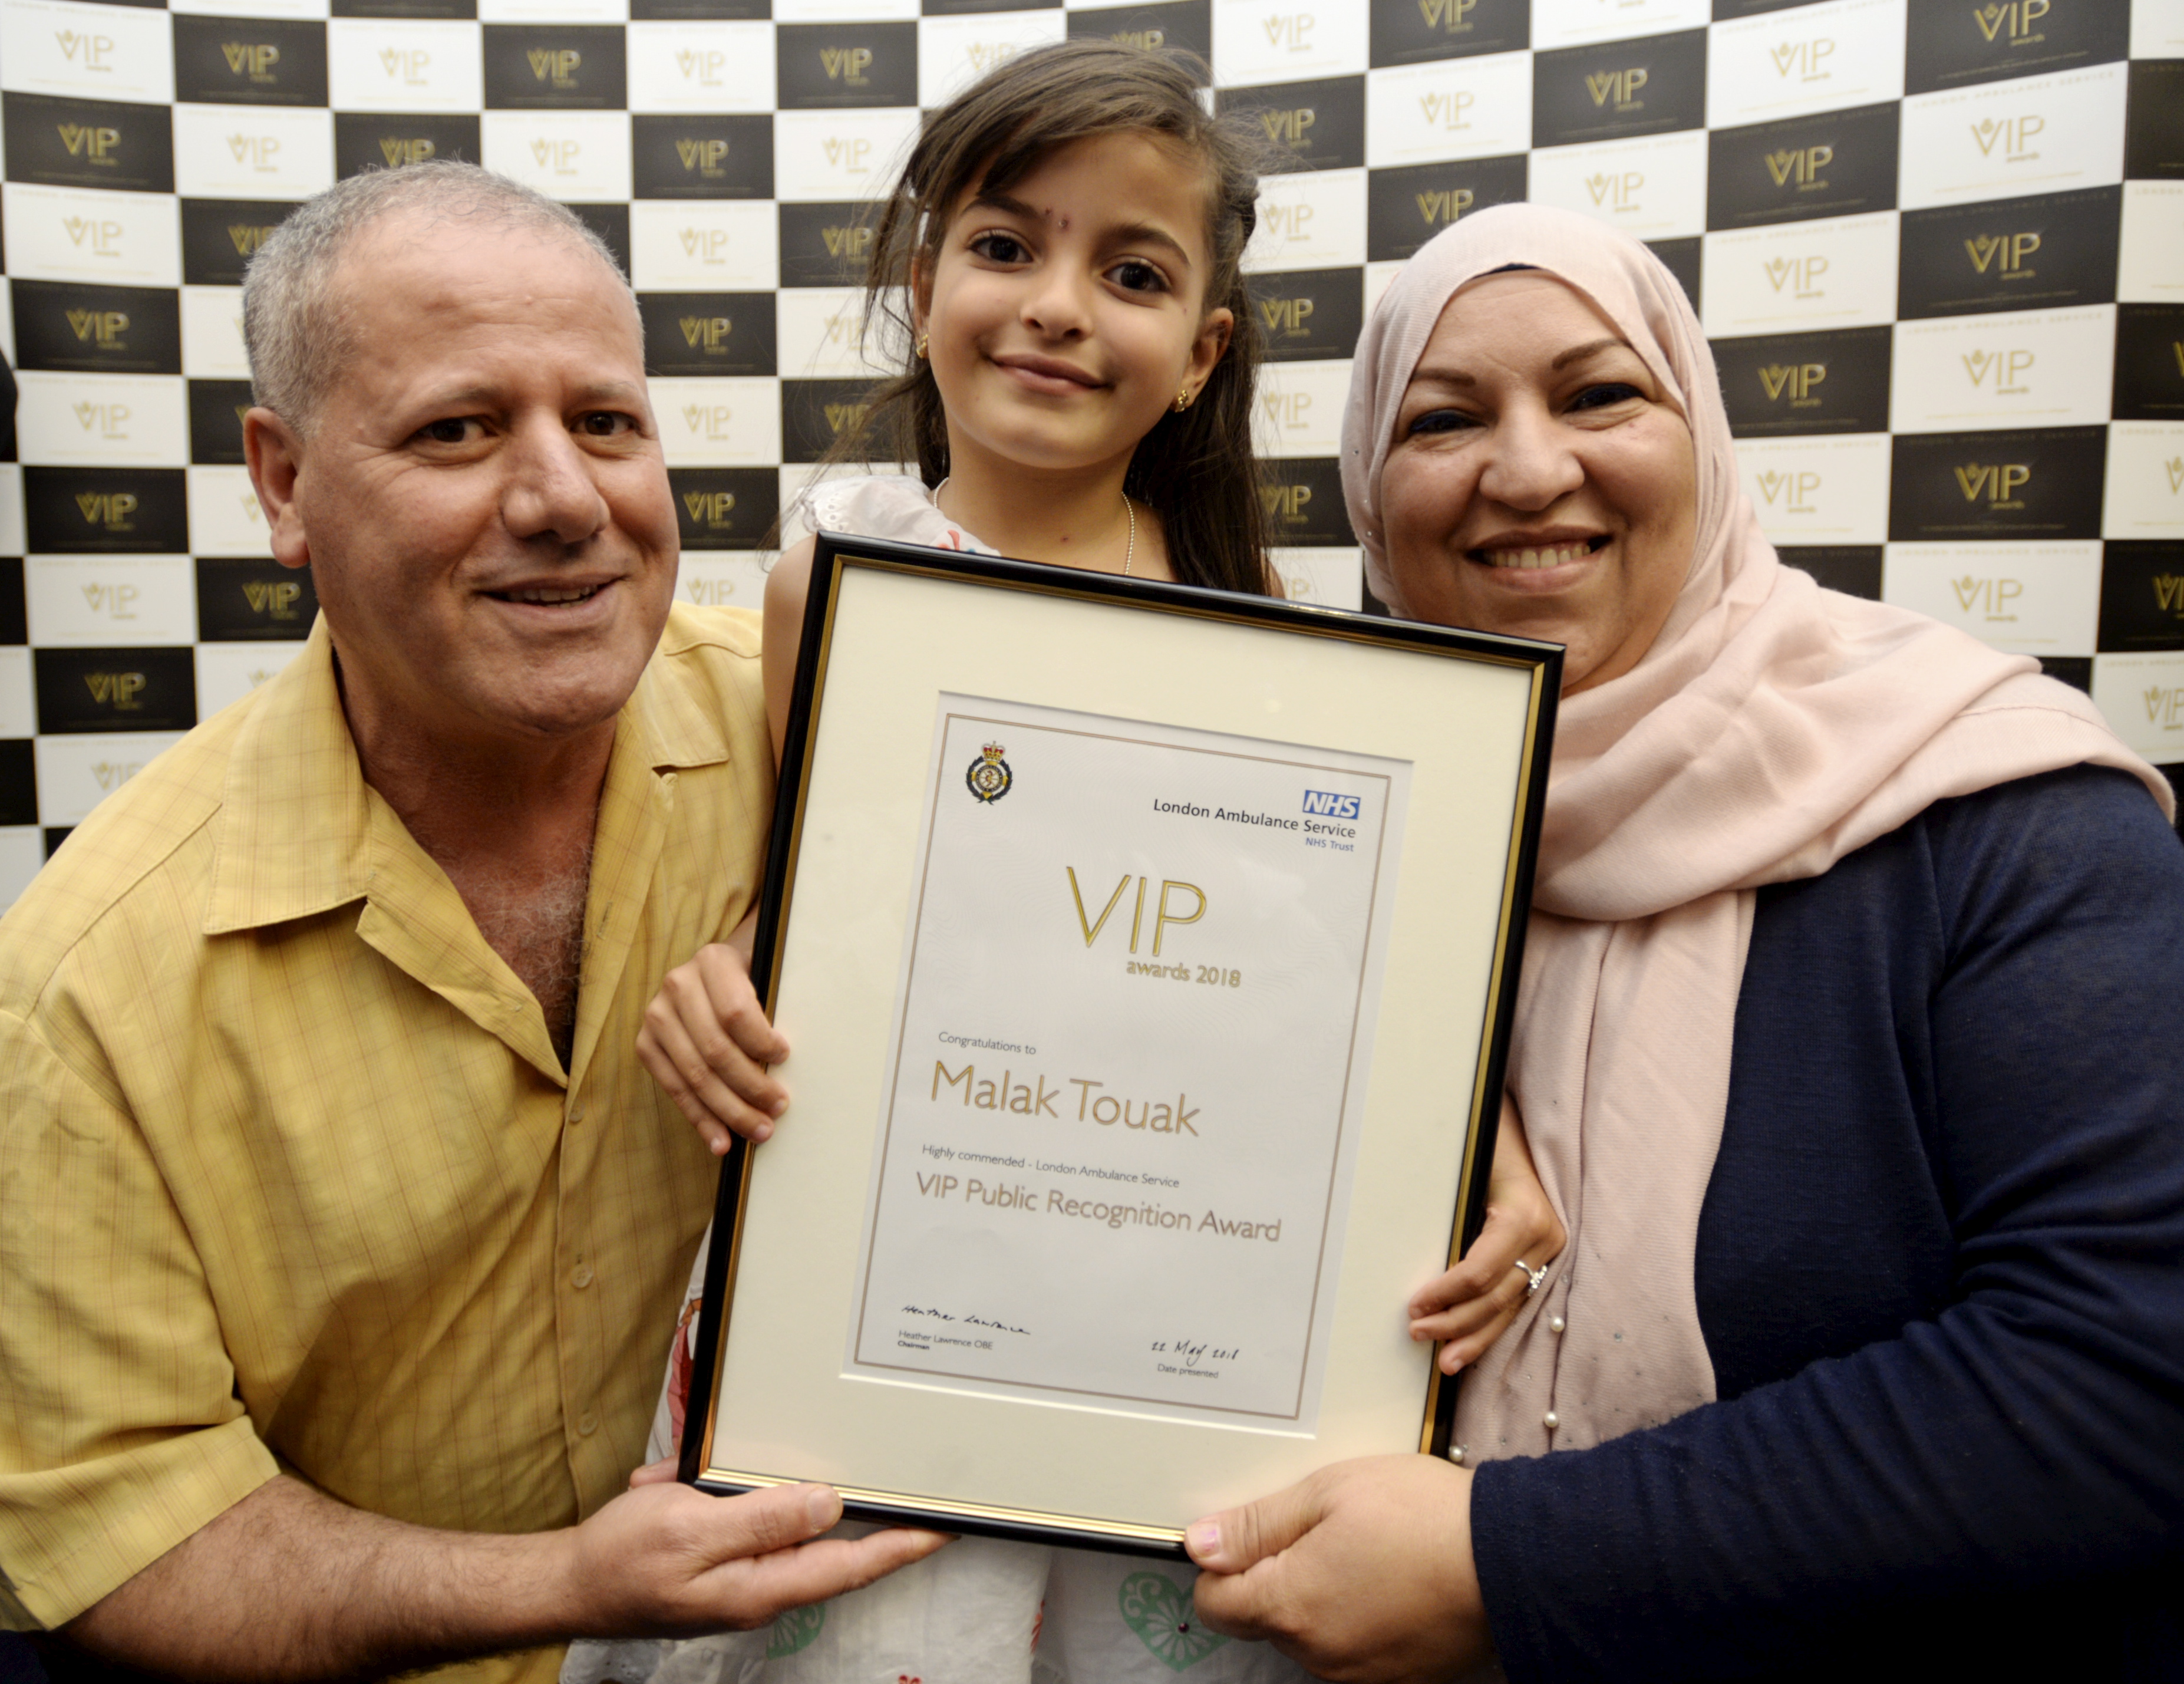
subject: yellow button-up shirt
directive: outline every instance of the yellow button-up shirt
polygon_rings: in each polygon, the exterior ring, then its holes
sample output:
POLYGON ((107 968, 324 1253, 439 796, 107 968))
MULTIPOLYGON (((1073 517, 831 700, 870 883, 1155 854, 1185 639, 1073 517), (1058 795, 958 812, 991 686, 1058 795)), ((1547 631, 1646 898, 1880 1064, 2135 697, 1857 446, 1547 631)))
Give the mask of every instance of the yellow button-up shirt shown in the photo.
MULTIPOLYGON (((451 884, 363 777, 340 704, 324 623, 281 675, 158 758, 77 829, 0 925, 0 1626, 58 1626, 287 1467, 348 1504, 431 1527, 515 1533, 568 1525, 617 1494, 643 1449, 683 1285, 713 1202, 716 1163, 633 1055, 643 1009, 666 970, 739 923, 757 892, 774 783, 752 615, 678 606, 618 724, 596 825, 571 1065, 565 1073, 535 998, 486 942, 451 884)), ((553 1654, 483 1665, 477 1677, 553 1676, 553 1654)))

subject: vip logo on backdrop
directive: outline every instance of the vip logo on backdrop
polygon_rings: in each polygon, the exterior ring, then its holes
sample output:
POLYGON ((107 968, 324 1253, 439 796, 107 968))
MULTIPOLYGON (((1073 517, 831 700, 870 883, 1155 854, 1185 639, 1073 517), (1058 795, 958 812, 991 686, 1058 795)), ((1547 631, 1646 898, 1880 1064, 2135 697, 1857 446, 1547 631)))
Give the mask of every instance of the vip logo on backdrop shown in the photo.
POLYGON ((94 582, 81 585, 80 588, 92 615, 114 622, 131 622, 138 618, 136 610, 142 593, 137 585, 124 582, 103 583, 94 582))
POLYGON ((1270 14, 1259 21, 1269 48, 1292 53, 1301 53, 1312 51, 1317 23, 1316 14, 1308 11, 1270 14))
POLYGON ((716 48, 682 48, 675 53, 674 59, 678 73, 687 84, 703 88, 717 88, 725 85, 726 51, 716 48))
POLYGON ((1262 411, 1268 423, 1277 433, 1306 431, 1312 425, 1313 394, 1305 392, 1263 392, 1259 395, 1262 411))
POLYGON ((265 556, 240 559, 203 558, 196 562, 199 634, 205 642, 291 641, 305 634, 318 610, 310 569, 288 570, 265 556))
POLYGON ((682 406, 681 413, 684 424, 692 434, 711 443, 727 443, 733 436, 733 411, 731 406, 725 404, 688 404, 682 406))
POLYGON ((1364 85, 1356 76, 1223 91, 1216 95, 1216 109, 1222 115, 1243 114, 1254 123, 1279 160, 1277 167, 1323 170, 1363 167, 1366 163, 1364 85))
POLYGON ((1968 574, 1949 582, 1960 611, 1988 623, 2014 622, 2018 618, 2014 606, 2025 590, 2021 581, 2005 577, 1981 577, 1968 574))
POLYGON ((2172 730, 2184 725, 2184 688, 2152 686, 2144 690, 2142 698, 2148 722, 2164 730, 2172 730))
POLYGON ((122 142, 120 130, 108 126, 95 127, 64 122, 54 126, 64 148, 70 157, 81 159, 92 165, 114 169, 120 161, 115 155, 122 142))
POLYGON ((649 367, 665 375, 769 375, 775 372, 774 314, 772 294, 718 293, 666 294, 647 293, 638 297, 649 367))
POLYGON ((764 114, 665 116, 640 114, 632 118, 634 195, 637 198, 771 198, 773 190, 773 141, 772 116, 764 114))
POLYGON ((23 468, 24 507, 29 550, 42 554, 184 554, 188 550, 183 469, 53 468, 27 466, 23 468))
POLYGON ((1827 81, 1832 77, 1836 43, 1832 37, 1822 36, 1808 38, 1786 40, 1770 46, 1768 52, 1775 73, 1786 84, 1801 85, 1827 81))
POLYGON ((2032 389, 2025 382, 2036 359, 2035 352, 2018 347, 2011 349, 1981 349, 1962 354, 1960 359, 1973 385, 1981 391, 2002 396, 2026 394, 2032 389))
POLYGON ((574 176, 581 173, 582 142, 570 138, 537 137, 530 142, 530 150, 534 164, 539 169, 558 176, 574 176))
POLYGON ((716 227, 685 226, 677 231, 678 241, 685 259, 707 266, 720 267, 726 265, 732 243, 728 230, 716 227))
POLYGON ((2117 307, 2117 336, 2113 413, 2117 420, 2184 421, 2184 304, 2120 304, 2117 307))
POLYGON ((397 169, 437 158, 462 158, 474 160, 480 157, 481 119, 477 114, 366 113, 337 112, 333 120, 336 176, 343 179, 370 169, 397 169))
POLYGON ((1769 402, 1777 402, 1787 397, 1791 409, 1816 408, 1820 403, 1817 390, 1828 376, 1825 363, 1807 363, 1800 365, 1770 365, 1758 370, 1759 380, 1769 402))
POLYGON ((1897 204, 1900 126, 1897 104, 1891 103, 1713 132, 1708 136, 1708 226, 1710 230, 1733 229, 1892 210, 1897 204))
POLYGON ((2036 143, 2046 127, 2045 119, 2036 114, 2025 114, 2010 118, 1986 117, 1969 125, 1975 144, 1983 156, 2013 164, 2036 160, 2041 156, 2036 143))
POLYGON ((87 672, 81 677, 94 702, 112 707, 116 712, 133 712, 142 710, 142 694, 148 684, 148 678, 142 672, 87 672))
POLYGON ((325 24, 314 20, 245 20, 179 13, 172 19, 176 98, 186 103, 306 105, 323 107, 327 101, 328 77, 325 24))
POLYGON ((1981 235, 1968 238, 1963 243, 1976 271, 1984 276, 1993 265, 1998 276, 2031 278, 2036 272, 2028 266, 2028 260, 2042 244, 2042 237, 2036 232, 2021 231, 2006 235, 1981 235))
POLYGON ((122 403, 81 400, 71 405, 71 411, 80 428, 86 437, 103 442, 125 443, 131 438, 129 426, 133 412, 131 406, 122 403))
POLYGON ((720 139, 684 138, 676 142, 677 156, 685 171, 693 171, 704 180, 724 180, 727 174, 725 166, 730 152, 729 142, 720 139))
POLYGON ((124 534, 136 531, 133 518, 141 500, 134 493, 118 491, 77 493, 74 499, 83 521, 109 535, 124 534))
POLYGON ((65 312, 69 326, 80 342, 91 341, 103 349, 122 349, 125 347, 125 336, 131 322, 127 313, 117 310, 102 311, 71 309, 65 312))
POLYGON ((202 200, 185 198, 181 204, 184 283, 197 286, 239 286, 248 261, 293 206, 289 204, 257 200, 202 200))
POLYGON ((2092 538, 2099 534, 2107 428, 2089 426, 1951 434, 1897 435, 1892 441, 1891 538, 1897 541, 1948 540, 1986 536, 2049 538, 2092 538))
POLYGON ((116 44, 113 36, 66 29, 54 31, 54 37, 66 61, 90 72, 111 74, 116 44))
POLYGON ((1761 496, 1763 516, 1797 516, 1814 515, 1820 511, 1817 499, 1825 479, 1817 471, 1769 470, 1756 475, 1756 484, 1761 496))
MULTIPOLYGON (((779 477, 773 469, 671 469, 668 475, 676 497, 682 546, 687 549, 752 549, 759 547, 778 514, 779 477)), ((726 596, 710 599, 693 595, 688 599, 726 601, 726 596)))
POLYGON ((18 365, 25 369, 72 372, 181 373, 178 297, 173 289, 108 287, 18 279, 13 282, 18 365))
POLYGON ((487 24, 483 29, 485 101, 488 108, 521 109, 620 109, 627 104, 627 34, 621 26, 487 24))
POLYGON ((125 229, 118 220, 71 216, 64 219, 62 226, 68 238, 78 249, 91 256, 117 259, 123 255, 125 229))
POLYGON ((1383 0, 1371 8, 1371 65, 1376 68, 1523 49, 1530 44, 1530 0, 1383 0))
POLYGON ((1886 431, 1892 344, 1891 329, 1882 326, 1716 341, 1716 351, 1731 430, 1739 437, 1876 432, 1886 431))
POLYGON ((1623 42, 1537 53, 1534 55, 1533 144, 1536 147, 1570 144, 1704 127, 1707 31, 1702 28, 1650 37, 1641 43, 1623 42))
POLYGON ((1595 106, 1609 109, 1620 114, 1642 110, 1645 103, 1638 96, 1651 76, 1648 70, 1642 66, 1586 75, 1585 87, 1595 106))
POLYGON ((1806 300, 1825 298, 1825 278, 1830 267, 1829 259, 1820 254, 1800 256, 1781 256, 1768 260, 1763 266, 1769 283, 1775 293, 1787 298, 1806 300))
POLYGON ((1528 159, 1522 155, 1369 171, 1368 176, 1368 259, 1372 261, 1401 260, 1412 254, 1426 240, 1474 210, 1524 199, 1527 192, 1528 159))
POLYGON ((64 734, 121 729, 151 730, 186 728, 196 722, 192 651, 186 648, 39 649, 34 652, 38 726, 43 733, 64 734))
POLYGON ((822 141, 822 152, 829 167, 841 170, 846 173, 861 175, 868 172, 871 166, 872 143, 868 139, 850 137, 828 137, 822 141))
POLYGON ((405 86, 424 86, 431 85, 427 72, 432 56, 428 49, 390 47, 380 49, 376 56, 382 72, 390 81, 405 86))
POLYGON ((1625 212, 1642 208, 1640 198, 1646 179, 1642 172, 1631 170, 1618 173, 1596 172, 1585 179, 1585 183, 1594 207, 1615 212, 1625 212))
POLYGON ((871 226, 860 220, 860 207, 852 202, 781 205, 778 209, 781 280, 785 287, 848 286, 860 276, 874 235, 871 226))
POLYGON ((577 75, 582 62, 582 53, 574 49, 532 48, 527 51, 526 56, 533 78, 541 82, 547 82, 558 90, 575 90, 580 86, 577 75))
POLYGON ((870 380, 846 379, 786 380, 782 382, 781 410, 785 460, 793 463, 819 461, 841 435, 860 428, 869 410, 872 388, 870 380))
POLYGON ((231 73, 247 78, 253 84, 269 86, 278 85, 274 68, 281 58, 279 47, 270 43, 241 42, 222 42, 221 49, 231 73))
POLYGON ((2109 302, 2115 295, 2122 189, 2111 187, 1906 214, 1902 220, 1898 314, 1904 319, 2109 302))
POLYGON ((2037 25, 2052 9, 2051 0, 2008 0, 2008 3, 1988 3, 1973 8, 1974 18, 1985 40, 1994 43, 1999 36, 2010 46, 2029 45, 2045 40, 2045 36, 2036 32, 2037 25))
MULTIPOLYGON (((2163 466, 2168 479, 2170 492, 2173 496, 2184 492, 2184 455, 2167 460, 2163 466)), ((2184 351, 2184 347, 2180 347, 2180 351, 2184 351)))
POLYGON ((806 109, 916 105, 917 25, 901 22, 850 25, 783 24, 776 25, 777 99, 782 109, 806 109))
MULTIPOLYGON (((1066 13, 1067 37, 1106 39, 1145 50, 1182 49, 1208 61, 1212 57, 1211 0, 1166 0, 1162 3, 1136 3, 1116 8, 1071 9, 1066 13)), ((991 3, 979 3, 947 5, 945 10, 994 10, 991 3)), ((937 4, 928 9, 944 9, 937 4)))
POLYGON ((1344 510, 1338 464, 1334 460, 1314 458, 1262 461, 1258 493, 1272 543, 1291 547, 1346 546, 1356 543, 1344 510))
POLYGON ((2103 652, 2184 649, 2184 541, 2111 541, 2103 545, 2098 648, 2103 652))
POLYGON ((982 75, 1017 54, 1021 49, 1019 44, 1012 42, 1001 41, 990 42, 968 42, 964 48, 965 55, 974 75, 982 75))
POLYGON ((193 464, 239 466, 245 462, 242 421, 253 403, 248 381, 199 379, 188 382, 190 459, 193 464))
POLYGON ((174 187, 172 121, 167 107, 10 92, 0 103, 0 132, 4 132, 7 180, 18 182, 150 192, 171 192, 174 187))
POLYGON ((1994 510, 2020 510, 2025 506, 2022 493, 2033 477, 2033 466, 2029 463, 1973 462, 1954 468, 1954 476, 1964 497, 1970 503, 1983 499, 1994 510))
MULTIPOLYGON (((266 134, 254 135, 239 132, 225 137, 228 149, 235 162, 257 173, 275 174, 279 172, 281 142, 279 136, 266 134)), ((257 234, 258 241, 262 243, 263 234, 257 234)))
POLYGON ((1826 188, 1828 182, 1825 172, 1835 158, 1832 146, 1817 145, 1798 149, 1780 149, 1766 155, 1765 164, 1776 187, 1792 186, 1799 192, 1826 188))
POLYGON ((2125 59, 2127 51, 2130 8, 2086 0, 1919 0, 1909 6, 1906 53, 1906 92, 1910 94, 2125 59))
POLYGON ((1477 97, 1466 91, 1457 90, 1446 92, 1429 92, 1418 97, 1418 103, 1428 127, 1450 133, 1460 132, 1471 126, 1467 114, 1477 97))

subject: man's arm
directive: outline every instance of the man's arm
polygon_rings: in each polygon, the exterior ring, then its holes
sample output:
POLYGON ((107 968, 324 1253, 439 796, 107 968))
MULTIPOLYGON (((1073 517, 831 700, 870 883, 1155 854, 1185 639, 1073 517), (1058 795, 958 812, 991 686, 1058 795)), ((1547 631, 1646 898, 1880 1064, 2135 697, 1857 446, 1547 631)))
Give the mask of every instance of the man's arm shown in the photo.
POLYGON ((677 1637, 762 1625, 784 1609, 854 1590, 941 1547, 939 1534, 893 1529, 855 1540, 811 1541, 840 1519, 840 1499, 825 1486, 797 1486, 721 1499, 671 1482, 639 1484, 576 1528, 528 1536, 469 1535, 410 1525, 346 1507, 292 1478, 268 1482, 67 1624, 62 1636, 97 1657, 171 1676, 237 1681, 363 1678, 583 1637, 677 1637))

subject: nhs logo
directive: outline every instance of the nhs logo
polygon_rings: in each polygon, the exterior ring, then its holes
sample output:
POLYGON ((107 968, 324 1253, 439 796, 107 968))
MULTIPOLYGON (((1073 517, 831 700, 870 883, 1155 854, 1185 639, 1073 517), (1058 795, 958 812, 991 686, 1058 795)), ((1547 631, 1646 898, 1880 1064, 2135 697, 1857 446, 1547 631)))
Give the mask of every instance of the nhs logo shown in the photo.
POLYGON ((1355 820, 1361 817, 1362 797, 1355 795, 1346 795, 1308 789, 1304 793, 1302 811, 1307 815, 1355 820))

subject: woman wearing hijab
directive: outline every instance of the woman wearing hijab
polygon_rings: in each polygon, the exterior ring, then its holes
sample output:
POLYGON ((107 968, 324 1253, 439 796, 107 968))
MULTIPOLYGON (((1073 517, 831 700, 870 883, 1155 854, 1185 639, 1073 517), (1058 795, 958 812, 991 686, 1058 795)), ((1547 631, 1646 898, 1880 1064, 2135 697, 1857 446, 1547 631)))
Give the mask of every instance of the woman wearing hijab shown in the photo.
POLYGON ((1450 1678, 1495 1656, 1515 1680, 1922 1676, 2173 1677, 2184 1664, 2177 1606, 2184 1508, 2184 867, 2165 782, 2114 739, 2085 696, 1917 614, 1829 593, 1777 560, 1741 488, 1712 356, 1676 281, 1642 248, 1572 214, 1515 205, 1469 217, 1424 248, 1390 288, 1361 342, 1345 428, 1344 484, 1374 591, 1404 616, 1554 639, 1568 651, 1509 1085, 1569 1242, 1544 1286, 1463 1382, 1452 1461, 1400 1456, 1338 1464, 1290 1491, 1192 1527, 1201 1614, 1339 1679, 1450 1678))

